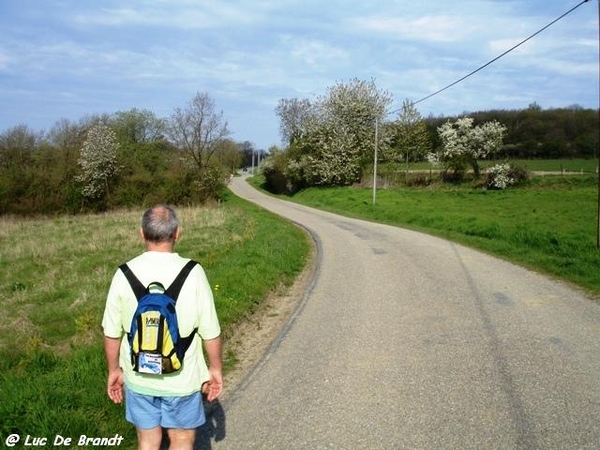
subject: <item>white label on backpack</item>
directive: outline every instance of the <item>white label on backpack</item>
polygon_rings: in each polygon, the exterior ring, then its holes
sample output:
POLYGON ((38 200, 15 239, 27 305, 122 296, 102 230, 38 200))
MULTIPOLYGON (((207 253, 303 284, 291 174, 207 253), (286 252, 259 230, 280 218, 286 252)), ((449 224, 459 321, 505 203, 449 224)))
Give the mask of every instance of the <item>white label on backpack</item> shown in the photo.
POLYGON ((144 373, 158 375, 162 374, 162 359, 161 355, 146 353, 142 352, 139 354, 138 367, 138 373, 144 373))

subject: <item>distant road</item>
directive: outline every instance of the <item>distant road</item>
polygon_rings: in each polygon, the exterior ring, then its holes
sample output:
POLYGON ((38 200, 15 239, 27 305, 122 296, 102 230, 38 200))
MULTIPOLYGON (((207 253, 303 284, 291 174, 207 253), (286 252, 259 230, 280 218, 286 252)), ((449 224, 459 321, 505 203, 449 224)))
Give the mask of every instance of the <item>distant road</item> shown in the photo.
POLYGON ((236 178, 231 185, 232 192, 307 228, 318 244, 318 266, 314 283, 280 338, 225 405, 225 433, 212 449, 478 449, 600 449, 600 306, 578 291, 527 270, 448 241, 407 230, 341 217, 266 196, 250 187, 244 179, 236 178))

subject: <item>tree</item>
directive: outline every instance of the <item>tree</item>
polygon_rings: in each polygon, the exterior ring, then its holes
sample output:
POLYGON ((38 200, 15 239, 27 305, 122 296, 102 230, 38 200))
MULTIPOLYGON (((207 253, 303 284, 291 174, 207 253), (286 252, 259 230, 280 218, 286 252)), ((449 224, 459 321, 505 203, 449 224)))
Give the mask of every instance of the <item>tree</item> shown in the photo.
POLYGON ((40 137, 27 126, 22 124, 8 129, 0 135, 0 167, 13 170, 20 169, 25 169, 30 164, 33 153, 40 139, 40 137))
POLYGON ((307 99, 295 99, 281 99, 278 104, 275 110, 280 119, 280 131, 282 142, 292 146, 294 142, 305 136, 311 128, 311 124, 315 121, 315 106, 307 99))
POLYGON ((119 148, 119 144, 115 133, 108 126, 101 124, 97 124, 90 129, 79 156, 78 163, 83 173, 77 177, 77 181, 82 184, 82 194, 85 198, 94 199, 101 198, 103 194, 109 196, 109 180, 117 173, 119 168, 117 164, 117 152, 119 148))
POLYGON ((421 115, 412 102, 407 99, 405 99, 396 121, 391 125, 392 131, 390 150, 386 156, 388 160, 395 162, 405 161, 408 172, 409 158, 415 161, 420 159, 431 151, 431 142, 426 124, 421 115))
POLYGON ((500 148, 507 128, 496 121, 486 122, 477 126, 473 126, 473 118, 461 118, 452 124, 449 120, 437 129, 443 146, 438 158, 440 162, 444 164, 447 169, 452 169, 455 175, 462 177, 467 166, 471 166, 477 178, 480 174, 478 160, 490 156, 500 148))
POLYGON ((237 144, 230 139, 223 139, 218 146, 216 156, 222 166, 227 169, 230 174, 234 174, 240 166, 243 156, 239 149, 237 144))
POLYGON ((72 181, 77 168, 77 161, 79 152, 82 147, 85 140, 86 130, 82 124, 77 124, 63 118, 57 122, 50 130, 48 134, 48 139, 50 143, 56 150, 58 154, 57 158, 59 167, 55 168, 62 172, 61 178, 65 181, 72 181))
POLYGON ((253 162, 253 156, 256 151, 255 147, 253 142, 247 141, 242 142, 237 144, 239 151, 242 156, 241 164, 246 167, 250 167, 253 162))
POLYGON ((227 124, 222 111, 217 112, 214 100, 206 93, 197 93, 195 97, 190 101, 186 109, 176 108, 171 118, 168 130, 169 135, 179 149, 185 152, 194 163, 200 175, 208 166, 211 158, 217 150, 219 143, 230 135, 227 124))
POLYGON ((163 139, 166 127, 165 122, 157 118, 153 112, 148 110, 139 110, 135 108, 128 111, 120 111, 115 113, 111 121, 111 126, 122 144, 128 143, 132 144, 154 142, 163 139))
MULTIPOLYGON (((355 79, 347 83, 339 83, 329 89, 327 95, 318 99, 314 104, 296 101, 281 101, 278 110, 286 135, 292 136, 289 149, 288 164, 296 179, 294 184, 323 185, 345 185, 359 181, 363 171, 373 160, 376 121, 381 122, 385 115, 386 108, 391 102, 391 96, 386 92, 378 90, 373 81, 368 82, 355 79), (295 114, 300 108, 303 114, 295 114)), ((380 139, 380 145, 385 146, 385 139, 380 139)))

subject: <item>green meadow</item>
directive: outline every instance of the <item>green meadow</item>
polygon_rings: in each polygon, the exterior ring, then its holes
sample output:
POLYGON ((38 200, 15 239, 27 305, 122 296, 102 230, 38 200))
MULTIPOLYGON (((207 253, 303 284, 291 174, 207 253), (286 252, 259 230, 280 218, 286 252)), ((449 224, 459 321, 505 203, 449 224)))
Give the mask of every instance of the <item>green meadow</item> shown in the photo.
MULTIPOLYGON (((377 190, 374 205, 372 189, 359 187, 309 188, 288 198, 299 203, 340 214, 408 228, 443 237, 490 253, 581 287, 597 297, 600 293, 600 252, 597 248, 597 220, 598 184, 596 175, 585 175, 535 177, 519 186, 500 191, 474 188, 470 182, 460 185, 434 184, 428 187, 412 188, 403 187, 377 190)), ((260 185, 261 181, 258 177, 253 183, 260 185)))
MULTIPOLYGON (((105 394, 106 373, 102 343, 101 319, 107 290, 117 265, 144 251, 138 232, 142 210, 82 216, 34 219, 0 218, 0 299, 4 317, 0 324, 0 438, 4 439, 9 435, 48 437, 50 441, 57 435, 76 438, 81 435, 101 437, 124 436, 122 448, 136 448, 135 430, 125 421, 123 407, 111 403, 105 394)), ((182 225, 182 235, 175 250, 202 263, 212 286, 225 340, 225 368, 235 364, 235 350, 227 345, 227 338, 235 326, 256 309, 268 294, 289 286, 304 267, 310 246, 304 233, 291 224, 230 195, 225 202, 215 207, 178 209, 182 225)))
MULTIPOLYGON (((554 173, 558 172, 573 173, 585 173, 592 174, 596 172, 598 165, 598 159, 581 159, 575 158, 573 159, 514 159, 507 161, 514 165, 525 168, 530 171, 554 173)), ((427 162, 409 163, 408 169, 412 170, 427 171, 433 167, 427 162)), ((483 160, 481 163, 481 168, 491 167, 496 164, 506 162, 506 160, 483 160)), ((406 165, 399 165, 399 170, 405 169, 406 165)))
MULTIPOLYGON (((100 324, 107 288, 118 265, 144 250, 138 235, 141 210, 93 215, 30 219, 0 217, 0 301, 4 316, 0 324, 0 438, 13 434, 37 436, 124 436, 122 448, 135 448, 135 430, 125 421, 123 407, 110 402, 105 393, 105 370, 100 324)), ((597 203, 597 178, 593 175, 535 177, 521 186, 497 192, 479 189, 470 184, 379 189, 373 206, 371 188, 309 188, 287 199, 349 216, 405 227, 447 238, 482 250, 576 285, 598 297, 600 293, 600 251, 596 247, 597 203)), ((222 204, 203 208, 181 208, 182 236, 176 251, 203 263, 213 290, 226 342, 234 327, 252 313, 269 294, 290 285, 306 264, 310 244, 304 233, 291 224, 230 194, 222 204)), ((236 361, 235 349, 226 346, 225 363, 230 368, 236 361)), ((254 177, 253 184, 260 185, 261 177, 254 177)))

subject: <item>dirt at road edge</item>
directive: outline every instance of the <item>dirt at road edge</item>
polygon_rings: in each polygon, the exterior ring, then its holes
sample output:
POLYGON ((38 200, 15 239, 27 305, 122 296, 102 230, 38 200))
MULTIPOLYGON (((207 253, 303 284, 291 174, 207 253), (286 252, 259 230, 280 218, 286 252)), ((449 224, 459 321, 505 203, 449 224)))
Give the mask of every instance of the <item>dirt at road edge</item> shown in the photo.
POLYGON ((275 340, 305 296, 306 291, 313 279, 316 268, 316 249, 313 243, 307 259, 307 263, 305 267, 290 287, 283 287, 270 294, 251 316, 236 326, 231 334, 224 339, 223 349, 224 354, 229 351, 233 351, 237 360, 235 366, 224 375, 224 390, 220 400, 225 403, 232 395, 275 340))

